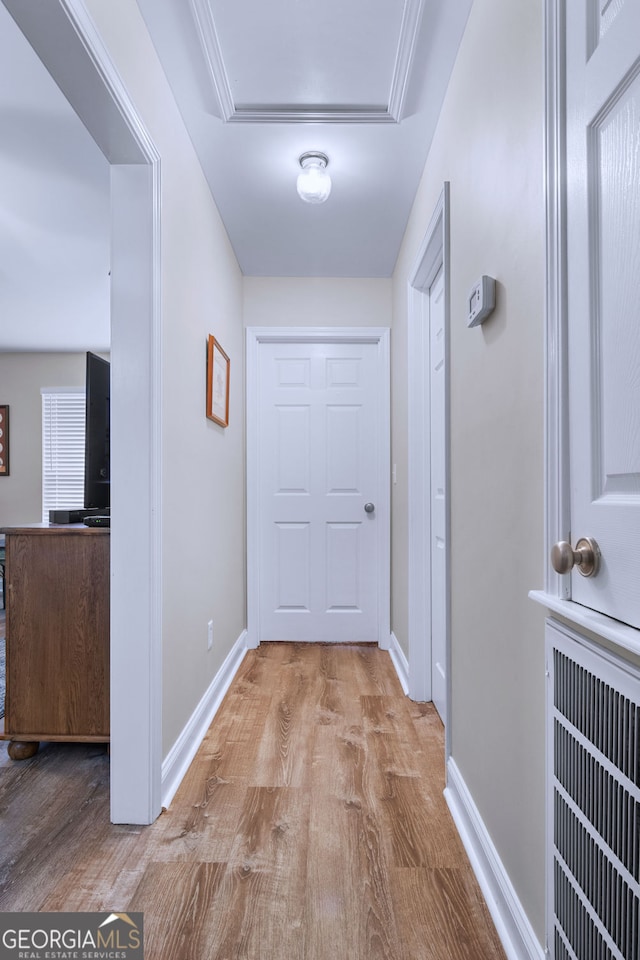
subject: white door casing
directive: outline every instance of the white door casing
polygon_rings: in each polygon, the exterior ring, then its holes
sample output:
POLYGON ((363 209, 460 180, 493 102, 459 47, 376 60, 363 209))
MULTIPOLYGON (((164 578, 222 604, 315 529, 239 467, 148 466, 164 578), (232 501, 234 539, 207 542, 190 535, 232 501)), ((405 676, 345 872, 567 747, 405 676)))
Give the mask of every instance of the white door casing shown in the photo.
POLYGON ((389 647, 389 487, 388 330, 315 330, 253 328, 247 331, 248 595, 250 644, 265 640, 288 640, 326 642, 376 642, 389 647), (371 513, 364 510, 366 502, 375 505, 371 513))
POLYGON ((572 600, 640 629, 640 351, 640 3, 628 1, 621 3, 567 3, 567 243, 571 516, 571 542, 586 536, 595 538, 602 552, 601 572, 587 579, 575 567, 571 574, 572 600))

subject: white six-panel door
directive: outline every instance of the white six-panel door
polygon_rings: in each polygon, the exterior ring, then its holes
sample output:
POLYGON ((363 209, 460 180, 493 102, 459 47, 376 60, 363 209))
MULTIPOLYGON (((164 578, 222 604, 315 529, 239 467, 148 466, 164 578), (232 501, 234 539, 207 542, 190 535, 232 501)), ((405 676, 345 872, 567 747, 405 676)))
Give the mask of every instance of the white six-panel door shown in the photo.
POLYGON ((429 290, 430 437, 430 473, 431 597, 431 664, 432 700, 441 718, 445 723, 446 715, 447 597, 446 581, 447 561, 446 468, 445 389, 445 302, 444 273, 441 269, 429 290))
POLYGON ((251 538, 258 555, 250 588, 257 592, 258 639, 263 641, 378 642, 380 638, 380 588, 381 549, 380 524, 387 524, 387 492, 381 489, 381 458, 388 443, 385 426, 380 423, 380 352, 378 343, 322 342, 261 342, 257 352, 256 448, 255 537, 251 538))
POLYGON ((571 575, 572 600, 640 629, 640 45, 640 3, 636 0, 583 0, 567 3, 567 213, 570 419, 571 535, 573 546, 580 537, 594 537, 602 552, 602 567, 598 575, 585 579, 575 567, 571 575))

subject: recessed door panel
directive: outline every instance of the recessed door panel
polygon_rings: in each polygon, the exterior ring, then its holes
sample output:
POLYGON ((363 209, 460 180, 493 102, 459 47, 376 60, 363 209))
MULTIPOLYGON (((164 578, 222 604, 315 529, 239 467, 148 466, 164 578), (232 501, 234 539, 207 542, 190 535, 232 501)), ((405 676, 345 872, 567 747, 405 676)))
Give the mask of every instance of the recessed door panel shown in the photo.
POLYGON ((362 450, 361 429, 362 408, 358 406, 326 406, 326 415, 327 493, 332 494, 357 494, 361 492, 360 469, 360 462, 362 450))
POLYGON ((592 252, 592 275, 598 278, 599 289, 593 302, 594 324, 594 375, 596 403, 596 485, 593 498, 605 495, 639 496, 640 492, 640 339, 638 335, 640 303, 640 80, 637 73, 630 85, 613 96, 610 108, 594 128, 591 144, 591 167, 595 174, 592 182, 591 201, 592 218, 597 227, 592 252))
POLYGON ((308 494, 310 487, 310 412, 308 405, 292 406, 277 405, 275 412, 277 427, 277 446, 276 450, 277 466, 276 475, 277 483, 276 494, 308 494))
POLYGON ((360 360, 356 358, 336 358, 334 357, 327 360, 326 367, 326 382, 328 388, 357 387, 361 385, 360 381, 361 377, 360 360))
POLYGON ((276 599, 275 610, 287 612, 310 612, 310 583, 311 579, 310 558, 310 523, 275 523, 276 558, 276 574, 275 589, 276 599))
POLYGON ((326 610, 331 611, 350 611, 356 613, 362 613, 359 602, 360 540, 361 523, 328 523, 326 529, 326 610))
POLYGON ((627 0, 588 0, 588 31, 589 55, 593 52, 609 30, 615 23, 627 0))
POLYGON ((310 383, 310 358, 306 357, 299 358, 280 358, 276 360, 275 367, 275 373, 278 386, 283 387, 309 387, 310 383))

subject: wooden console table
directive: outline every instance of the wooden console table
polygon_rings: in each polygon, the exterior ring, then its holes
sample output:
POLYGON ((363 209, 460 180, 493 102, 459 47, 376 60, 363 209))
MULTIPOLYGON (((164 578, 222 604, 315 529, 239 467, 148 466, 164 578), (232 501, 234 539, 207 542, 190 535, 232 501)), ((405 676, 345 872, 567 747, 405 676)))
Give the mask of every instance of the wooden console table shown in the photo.
POLYGON ((7 671, 4 727, 0 719, 0 739, 9 740, 8 754, 15 760, 28 758, 37 751, 40 741, 67 741, 104 742, 109 740, 109 620, 110 532, 108 528, 89 528, 82 525, 37 525, 0 529, 5 534, 6 610, 6 649, 7 671))

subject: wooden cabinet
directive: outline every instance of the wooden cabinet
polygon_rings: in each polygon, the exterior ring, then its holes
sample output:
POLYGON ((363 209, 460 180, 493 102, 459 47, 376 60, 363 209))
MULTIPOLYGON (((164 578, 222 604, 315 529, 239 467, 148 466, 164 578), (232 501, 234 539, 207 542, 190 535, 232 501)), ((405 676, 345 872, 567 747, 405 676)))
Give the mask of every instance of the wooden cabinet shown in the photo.
POLYGON ((15 760, 32 755, 41 740, 76 741, 109 741, 109 530, 78 525, 34 525, 4 529, 6 549, 6 638, 7 672, 4 730, 0 730, 0 739, 10 740, 9 753, 15 760))

